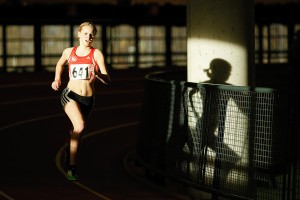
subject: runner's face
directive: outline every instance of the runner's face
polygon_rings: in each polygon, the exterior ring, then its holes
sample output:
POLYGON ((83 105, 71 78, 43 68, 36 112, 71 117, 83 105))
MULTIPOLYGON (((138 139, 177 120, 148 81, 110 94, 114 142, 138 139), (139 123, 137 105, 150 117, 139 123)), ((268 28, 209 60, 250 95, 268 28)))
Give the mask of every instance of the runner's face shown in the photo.
POLYGON ((92 43, 94 38, 93 29, 91 26, 83 26, 81 31, 79 32, 78 33, 80 44, 88 46, 92 43))

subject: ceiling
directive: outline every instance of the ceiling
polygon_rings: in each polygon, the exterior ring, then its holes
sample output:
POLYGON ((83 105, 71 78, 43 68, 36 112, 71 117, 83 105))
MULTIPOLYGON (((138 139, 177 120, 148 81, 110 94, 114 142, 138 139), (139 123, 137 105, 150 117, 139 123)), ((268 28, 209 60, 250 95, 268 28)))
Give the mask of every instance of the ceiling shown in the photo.
MULTIPOLYGON (((56 3, 67 4, 72 3, 72 4, 76 3, 81 4, 79 3, 98 4, 116 4, 114 5, 121 4, 133 5, 138 4, 146 4, 153 3, 161 5, 165 4, 180 5, 186 5, 188 1, 189 0, 0 0, 0 4, 20 4, 24 5, 33 4, 58 4, 56 3)), ((296 3, 300 3, 300 0, 253 0, 256 2, 254 3, 273 4, 277 4, 296 3)))

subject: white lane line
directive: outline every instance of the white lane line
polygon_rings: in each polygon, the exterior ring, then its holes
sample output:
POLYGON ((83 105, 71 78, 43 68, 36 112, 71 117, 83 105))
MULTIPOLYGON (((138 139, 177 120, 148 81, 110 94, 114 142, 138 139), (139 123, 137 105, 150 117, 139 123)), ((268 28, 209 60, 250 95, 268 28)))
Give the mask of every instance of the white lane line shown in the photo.
MULTIPOLYGON (((57 114, 46 116, 36 118, 20 121, 19 122, 10 124, 3 127, 0 127, 0 132, 7 129, 20 125, 33 122, 39 121, 52 118, 65 116, 65 113, 60 113, 62 114, 57 114)), ((106 107, 102 108, 96 108, 92 111, 99 111, 117 109, 123 108, 136 107, 141 106, 141 103, 137 103, 139 104, 130 104, 115 106, 106 107)), ((81 184, 80 187, 81 187, 90 192, 94 194, 99 197, 103 198, 105 200, 111 200, 106 197, 81 184)), ((120 125, 116 126, 101 130, 101 132, 105 131, 114 130, 111 128, 120 128, 128 126, 131 126, 137 122, 133 122, 135 123, 124 124, 126 125, 120 125)), ((0 195, 8 199, 6 200, 15 200, 9 196, 0 190, 0 195)), ((90 135, 92 136, 98 133, 98 131, 94 132, 89 133, 92 134, 90 135)), ((90 136, 86 135, 84 136, 86 137, 90 137, 90 136)), ((57 154, 56 158, 58 156, 57 154)))
POLYGON ((5 200, 16 200, 5 193, 0 190, 0 196, 4 197, 5 198, 7 199, 5 200))
POLYGON ((3 88, 7 88, 22 87, 27 87, 36 86, 47 85, 51 85, 51 83, 47 82, 32 82, 30 83, 23 83, 19 84, 21 83, 13 84, 4 84, 0 85, 0 89, 3 88))
MULTIPOLYGON (((58 114, 41 117, 20 121, 19 122, 10 124, 3 127, 0 127, 0 131, 1 131, 20 125, 24 124, 38 121, 57 117, 61 117, 65 115, 65 113, 60 113, 62 114, 58 114)), ((7 105, 22 103, 27 102, 39 101, 59 98, 59 96, 55 96, 57 97, 48 97, 34 98, 18 100, 14 101, 0 102, 0 106, 7 105)), ((49 85, 49 83, 47 82, 35 82, 31 83, 13 84, 8 84, 0 85, 0 88, 6 88, 23 87, 27 87, 45 85, 49 85)), ((115 94, 134 93, 141 92, 144 90, 140 89, 135 89, 137 90, 116 90, 113 92, 101 92, 100 96, 101 95, 111 95, 115 94)), ((96 108, 93 110, 105 110, 122 108, 131 107, 141 106, 141 104, 126 104, 128 105, 116 106, 101 108, 96 108)), ((115 78, 114 82, 131 81, 142 80, 145 78, 121 78, 117 80, 115 78)), ((16 200, 2 191, 0 189, 0 195, 8 200, 16 200)), ((92 190, 90 189, 81 184, 81 187, 92 193, 97 194, 92 190)), ((105 199, 106 200, 111 200, 102 195, 97 193, 98 196, 105 199)), ((97 134, 94 132, 89 134, 91 134, 91 136, 97 134)), ((118 126, 115 127, 121 128, 122 125, 118 126)), ((100 93, 96 93, 97 96, 100 93)), ((86 137, 89 135, 85 135, 86 137)))
MULTIPOLYGON (((11 101, 0 102, 0 106, 15 104, 30 102, 37 101, 47 100, 54 99, 58 99, 61 97, 59 96, 52 96, 50 97, 44 97, 32 98, 17 100, 13 101, 9 100, 11 101)), ((121 94, 138 93, 145 91, 141 89, 137 89, 135 90, 125 90, 127 91, 121 90, 115 90, 112 92, 106 92, 96 93, 96 95, 110 95, 121 94)))
POLYGON ((24 124, 25 124, 38 121, 47 119, 57 117, 63 116, 64 114, 64 113, 62 114, 58 114, 46 116, 35 118, 30 119, 21 121, 14 123, 1 127, 0 128, 0 132, 7 129, 17 126, 24 124))
MULTIPOLYGON (((38 86, 45 85, 49 85, 50 88, 51 84, 51 81, 48 82, 42 81, 38 82, 32 82, 26 83, 10 84, 2 84, 0 85, 0 89, 3 88, 7 88, 24 87, 38 86)), ((146 79, 143 77, 129 77, 127 78, 122 78, 112 79, 114 80, 110 83, 122 82, 127 81, 125 82, 132 81, 138 81, 146 79)))
MULTIPOLYGON (((66 144, 62 146, 57 153, 55 159, 55 163, 58 170, 61 174, 63 174, 64 177, 66 177, 66 175, 65 171, 62 166, 61 167, 60 161, 62 158, 65 147, 66 149, 66 144)), ((82 184, 78 182, 74 181, 73 182, 73 183, 80 187, 97 196, 98 197, 102 198, 100 199, 110 200, 109 198, 97 192, 82 184)))
MULTIPOLYGON (((114 130, 136 125, 140 122, 129 122, 131 123, 127 123, 114 126, 88 133, 82 137, 82 139, 86 139, 88 138, 99 134, 108 132, 114 130)), ((64 151, 65 148, 67 144, 64 144, 59 150, 57 154, 56 155, 55 160, 56 166, 61 173, 66 177, 66 173, 62 166, 60 161, 61 161, 64 151)), ((73 183, 82 188, 103 199, 108 200, 112 200, 107 197, 86 186, 82 184, 79 182, 73 181, 73 183)))
MULTIPOLYGON (((0 128, 0 132, 7 129, 20 125, 25 124, 42 120, 58 117, 61 117, 65 115, 65 113, 61 113, 61 114, 50 115, 36 118, 25 120, 14 123, 1 127, 0 128)), ((136 103, 138 104, 129 104, 117 106, 112 106, 106 107, 96 108, 92 111, 102 111, 115 109, 126 108, 133 107, 137 107, 143 105, 140 103, 136 103)))

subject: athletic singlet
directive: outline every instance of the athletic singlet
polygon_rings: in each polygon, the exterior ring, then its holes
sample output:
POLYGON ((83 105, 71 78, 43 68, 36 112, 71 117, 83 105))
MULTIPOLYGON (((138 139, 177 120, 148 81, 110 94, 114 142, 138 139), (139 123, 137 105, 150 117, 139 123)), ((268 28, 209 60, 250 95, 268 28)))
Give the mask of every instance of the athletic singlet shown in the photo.
POLYGON ((77 47, 73 47, 72 51, 68 60, 68 64, 69 74, 70 79, 84 80, 88 80, 95 76, 95 71, 99 71, 98 66, 94 60, 94 53, 95 49, 93 48, 91 48, 91 50, 89 54, 85 56, 78 56, 76 55, 76 51, 77 47))

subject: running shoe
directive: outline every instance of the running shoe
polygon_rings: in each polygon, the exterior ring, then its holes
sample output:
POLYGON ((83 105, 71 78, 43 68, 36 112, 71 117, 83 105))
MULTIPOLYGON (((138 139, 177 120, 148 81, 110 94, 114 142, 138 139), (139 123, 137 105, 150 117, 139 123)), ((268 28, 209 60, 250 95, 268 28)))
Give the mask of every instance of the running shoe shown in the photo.
POLYGON ((77 181, 79 179, 76 168, 74 167, 73 167, 67 171, 67 179, 71 181, 77 181))

